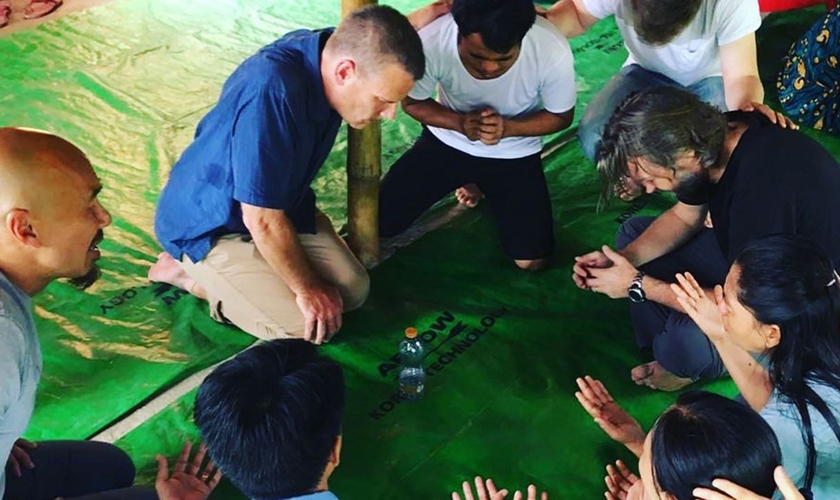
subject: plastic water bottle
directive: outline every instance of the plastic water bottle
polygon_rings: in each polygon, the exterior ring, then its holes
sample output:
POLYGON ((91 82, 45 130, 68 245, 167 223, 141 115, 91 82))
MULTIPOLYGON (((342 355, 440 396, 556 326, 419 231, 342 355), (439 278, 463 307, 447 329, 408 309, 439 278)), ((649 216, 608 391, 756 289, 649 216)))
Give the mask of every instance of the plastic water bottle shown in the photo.
POLYGON ((408 328, 405 332, 405 337, 401 342, 399 348, 400 367, 399 376, 400 393, 407 399, 412 400, 416 400, 421 398, 424 392, 425 387, 426 373, 423 366, 424 352, 424 347, 422 342, 417 336, 418 331, 414 328, 408 328))

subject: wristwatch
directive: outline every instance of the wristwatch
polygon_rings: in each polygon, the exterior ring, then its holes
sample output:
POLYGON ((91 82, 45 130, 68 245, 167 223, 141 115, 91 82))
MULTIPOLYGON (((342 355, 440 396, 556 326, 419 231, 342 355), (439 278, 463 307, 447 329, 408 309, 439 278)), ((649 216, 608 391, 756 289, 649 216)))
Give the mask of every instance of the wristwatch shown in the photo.
POLYGON ((632 303, 642 303, 646 301, 646 296, 642 286, 643 279, 646 273, 639 271, 636 275, 628 289, 628 297, 632 303))

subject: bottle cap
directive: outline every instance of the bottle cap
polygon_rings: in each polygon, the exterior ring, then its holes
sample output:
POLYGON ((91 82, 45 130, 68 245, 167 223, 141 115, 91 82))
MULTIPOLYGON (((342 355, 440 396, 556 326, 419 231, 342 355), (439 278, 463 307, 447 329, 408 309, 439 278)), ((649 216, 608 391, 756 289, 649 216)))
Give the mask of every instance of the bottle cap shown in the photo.
POLYGON ((406 338, 412 339, 416 338, 418 333, 416 328, 412 327, 410 327, 405 330, 405 334, 406 338))

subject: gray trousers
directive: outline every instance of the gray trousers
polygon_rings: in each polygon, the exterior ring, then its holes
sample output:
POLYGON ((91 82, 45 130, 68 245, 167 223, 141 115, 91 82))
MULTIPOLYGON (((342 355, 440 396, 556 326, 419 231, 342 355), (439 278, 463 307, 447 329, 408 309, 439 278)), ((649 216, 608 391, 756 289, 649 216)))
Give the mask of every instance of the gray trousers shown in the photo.
MULTIPOLYGON (((695 323, 685 314, 650 300, 640 304, 630 303, 630 314, 638 345, 642 348, 651 348, 655 358, 666 370, 680 377, 696 379, 716 379, 727 373, 721 359, 713 345, 695 323)), ((650 276, 669 283, 676 283, 675 274, 689 271, 702 287, 709 287, 723 283, 730 265, 722 253, 712 230, 704 228, 700 233, 679 248, 642 266, 641 270, 650 276)), ((621 250, 642 234, 653 221, 654 217, 633 217, 620 226, 616 240, 616 247, 621 250)))

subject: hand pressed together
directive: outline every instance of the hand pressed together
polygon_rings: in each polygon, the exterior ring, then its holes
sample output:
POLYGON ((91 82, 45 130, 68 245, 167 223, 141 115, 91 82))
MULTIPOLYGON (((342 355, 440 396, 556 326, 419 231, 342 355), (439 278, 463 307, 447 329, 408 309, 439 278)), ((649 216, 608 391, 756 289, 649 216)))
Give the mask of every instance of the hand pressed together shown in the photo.
POLYGON ((624 256, 605 245, 601 248, 600 256, 596 256, 597 251, 576 259, 575 274, 575 282, 579 287, 607 295, 611 298, 625 298, 628 294, 628 289, 637 275, 638 271, 624 256), (594 265, 587 265, 584 261, 578 260, 594 255, 594 265))

